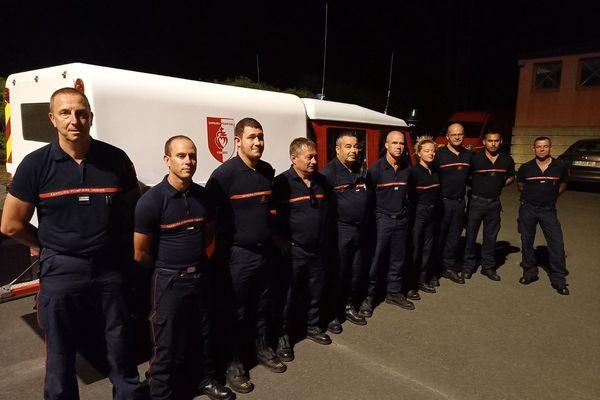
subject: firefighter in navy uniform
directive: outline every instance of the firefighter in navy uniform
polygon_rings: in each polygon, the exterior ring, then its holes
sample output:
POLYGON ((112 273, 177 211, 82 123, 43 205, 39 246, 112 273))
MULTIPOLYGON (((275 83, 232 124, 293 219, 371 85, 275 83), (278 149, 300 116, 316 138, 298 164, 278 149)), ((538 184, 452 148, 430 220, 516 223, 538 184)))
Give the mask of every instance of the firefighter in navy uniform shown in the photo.
POLYGON ((411 168, 409 184, 412 219, 412 265, 414 272, 414 281, 410 283, 415 291, 419 290, 426 293, 436 293, 436 289, 429 284, 431 277, 431 262, 435 237, 439 220, 440 194, 439 172, 433 168, 433 162, 436 152, 436 144, 431 138, 425 137, 418 140, 415 147, 418 163, 411 168))
POLYGON ((375 248, 369 273, 369 282, 367 296, 360 306, 360 314, 366 317, 372 317, 374 299, 381 277, 385 276, 386 293, 385 302, 409 310, 414 310, 414 303, 406 299, 406 248, 408 229, 408 183, 410 166, 402 160, 405 144, 404 134, 399 131, 392 131, 387 134, 385 144, 386 154, 370 167, 367 174, 367 184, 374 197, 374 206, 376 229, 375 248))
POLYGON ((469 201, 467 215, 466 240, 463 268, 461 275, 465 279, 470 279, 476 267, 476 241, 480 226, 483 222, 483 237, 481 249, 481 273, 493 281, 501 281, 500 276, 496 273, 495 247, 497 238, 500 228, 502 207, 500 201, 500 195, 503 187, 511 184, 515 178, 514 161, 511 156, 500 152, 500 146, 502 142, 501 133, 489 132, 484 135, 483 143, 485 147, 484 151, 473 155, 471 162, 472 177, 471 182, 471 194, 469 201))
POLYGON ((306 326, 306 336, 318 344, 327 345, 331 343, 331 338, 320 328, 321 304, 325 286, 326 272, 325 256, 327 247, 328 219, 328 210, 331 194, 325 177, 317 172, 317 152, 315 143, 305 138, 297 138, 290 143, 290 157, 292 165, 289 169, 276 177, 273 186, 273 203, 277 227, 278 245, 282 251, 284 260, 281 273, 282 277, 280 286, 283 296, 281 332, 278 343, 277 354, 283 361, 293 361, 294 355, 289 338, 289 331, 294 320, 294 309, 307 310, 302 319, 306 326), (296 307, 298 298, 305 298, 306 307, 296 307))
POLYGON ((270 309, 270 295, 272 272, 269 264, 272 251, 271 202, 274 171, 270 164, 260 160, 264 149, 264 136, 262 126, 254 118, 245 118, 236 123, 235 132, 237 156, 225 162, 213 172, 207 183, 207 187, 217 206, 216 258, 224 273, 227 309, 230 314, 227 329, 226 357, 228 365, 226 375, 229 386, 237 392, 246 394, 255 388, 243 366, 248 354, 244 339, 248 336, 255 338, 256 354, 259 363, 271 371, 279 373, 285 372, 286 368, 270 346, 267 338, 270 309))
POLYGON ((210 399, 233 399, 231 390, 219 384, 214 378, 214 367, 209 352, 209 338, 211 330, 212 299, 211 290, 214 285, 204 246, 212 240, 214 233, 214 206, 208 192, 202 187, 192 182, 197 163, 196 147, 188 137, 180 135, 172 137, 166 142, 164 159, 169 171, 166 177, 142 196, 138 202, 135 214, 134 259, 144 267, 154 269, 152 289, 152 307, 150 316, 153 350, 148 372, 151 400, 176 399, 176 363, 178 355, 183 354, 190 373, 194 375, 193 383, 198 394, 206 394, 210 399))
MULTIPOLYGON (((448 126, 447 135, 448 144, 437 151, 434 161, 434 168, 439 171, 440 178, 443 213, 440 229, 439 243, 443 245, 441 265, 442 276, 457 283, 464 284, 464 279, 457 274, 455 265, 465 218, 465 191, 469 173, 472 153, 462 146, 464 138, 464 128, 458 122, 448 126)), ((435 276, 431 283, 435 286, 440 284, 435 276)))
POLYGON ((549 256, 550 281, 553 288, 561 295, 569 295, 566 279, 567 273, 563 237, 561 226, 557 216, 556 203, 558 196, 566 190, 568 175, 568 170, 563 162, 550 156, 551 140, 547 137, 539 137, 534 140, 535 158, 524 164, 519 168, 517 176, 517 186, 521 193, 518 224, 522 245, 522 259, 523 275, 518 282, 526 285, 538 280, 538 266, 534 253, 534 243, 537 223, 539 224, 546 240, 549 256))
POLYGON ((70 87, 55 91, 50 100, 50 120, 58 132, 58 140, 27 155, 18 167, 5 202, 1 229, 3 233, 40 252, 40 291, 38 295, 38 321, 46 336, 47 351, 44 396, 46 400, 79 398, 75 367, 76 350, 83 339, 81 334, 92 317, 104 335, 114 398, 121 400, 139 398, 143 395, 136 366, 128 353, 128 313, 123 294, 124 274, 130 255, 134 205, 139 195, 139 189, 132 163, 123 151, 105 143, 91 138, 89 134, 93 118, 88 99, 80 92, 70 87), (29 223, 36 208, 38 219, 38 229, 29 223))
POLYGON ((358 325, 366 325, 366 319, 355 310, 359 300, 361 279, 363 275, 364 234, 365 222, 369 198, 365 181, 365 172, 358 157, 361 149, 358 139, 353 131, 342 131, 336 140, 336 156, 321 172, 326 178, 335 195, 335 217, 337 221, 337 253, 335 270, 331 280, 331 289, 328 294, 328 305, 331 309, 329 317, 328 331, 337 334, 342 332, 341 320, 344 316, 346 320, 358 325))

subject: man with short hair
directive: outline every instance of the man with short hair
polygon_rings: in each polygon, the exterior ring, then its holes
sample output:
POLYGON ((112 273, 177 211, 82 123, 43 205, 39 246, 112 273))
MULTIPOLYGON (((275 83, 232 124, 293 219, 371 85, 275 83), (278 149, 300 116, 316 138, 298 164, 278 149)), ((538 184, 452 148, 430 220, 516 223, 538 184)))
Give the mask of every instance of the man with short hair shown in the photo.
POLYGON ((243 364, 247 355, 244 339, 248 335, 255 338, 256 352, 259 363, 273 372, 282 373, 287 369, 269 345, 267 336, 270 299, 271 273, 269 264, 271 255, 272 234, 270 216, 272 189, 274 171, 271 165, 261 160, 264 147, 264 134, 261 124, 253 118, 244 118, 237 123, 235 129, 235 140, 237 148, 237 155, 214 170, 207 183, 207 188, 212 195, 217 207, 217 230, 216 255, 224 268, 226 297, 228 311, 232 313, 227 330, 227 380, 230 387, 240 393, 249 393, 254 387, 243 364))
POLYGON ((472 179, 471 184, 471 195, 469 201, 467 215, 466 242, 462 275, 463 279, 470 279, 476 267, 476 241, 480 226, 483 222, 483 237, 481 249, 481 273, 493 281, 501 281, 500 276, 496 273, 495 246, 500 227, 502 207, 500 201, 500 197, 503 187, 511 184, 515 178, 514 161, 510 155, 500 152, 500 146, 502 142, 501 134, 496 132, 489 132, 484 135, 483 143, 485 147, 484 151, 473 155, 471 162, 472 179))
POLYGON ((306 336, 318 344, 327 345, 331 343, 331 339, 319 326, 320 320, 321 304, 325 283, 325 263, 324 258, 327 246, 328 214, 330 195, 325 177, 317 172, 317 151, 315 143, 306 138, 297 138, 290 143, 290 157, 292 164, 289 169, 276 177, 273 184, 274 208, 278 239, 284 260, 281 289, 284 297, 281 332, 278 344, 277 355, 284 361, 293 361, 294 355, 289 338, 289 330, 293 320, 293 311, 297 298, 306 297, 306 307, 297 307, 301 310, 306 310, 306 314, 301 318, 307 327, 306 336))
POLYGON ((336 140, 336 157, 328 163, 321 172, 327 179, 329 185, 334 191, 336 204, 335 211, 335 216, 337 220, 337 247, 336 270, 332 278, 332 287, 329 295, 330 305, 332 309, 328 326, 328 331, 335 334, 343 332, 340 321, 344 316, 346 320, 358 325, 366 325, 366 318, 359 314, 356 308, 359 301, 361 278, 363 274, 364 230, 365 226, 366 214, 369 199, 365 179, 365 171, 361 170, 363 160, 358 159, 361 148, 357 136, 353 131, 342 131, 336 140))
POLYGON ((550 281, 553 288, 561 295, 569 295, 566 279, 568 272, 566 265, 564 246, 562 229, 557 215, 556 204, 559 195, 566 191, 568 176, 568 169, 562 161, 551 157, 551 139, 542 135, 534 140, 534 148, 535 158, 525 163, 519 168, 517 176, 517 186, 521 194, 518 223, 522 246, 522 259, 523 275, 518 282, 527 285, 538 280, 538 266, 534 253, 534 244, 537 224, 539 224, 546 240, 549 256, 550 281))
POLYGON ((166 141, 164 160, 168 169, 168 175, 140 198, 136 207, 134 242, 134 260, 144 267, 154 270, 152 290, 151 328, 153 349, 148 372, 151 400, 177 398, 175 383, 176 379, 177 356, 182 355, 194 379, 193 385, 198 394, 205 394, 212 400, 225 400, 234 398, 231 390, 219 384, 214 378, 214 366, 208 350, 212 315, 211 292, 214 285, 205 249, 206 245, 212 241, 214 233, 214 205, 208 192, 202 187, 192 182, 197 163, 196 147, 190 138, 177 134, 166 141))
POLYGON ((142 394, 137 369, 128 352, 128 313, 124 295, 124 276, 130 255, 134 204, 139 196, 139 188, 132 162, 122 150, 90 137, 93 116, 88 99, 84 94, 72 88, 62 88, 53 93, 50 100, 49 120, 57 130, 58 140, 28 154, 19 165, 5 201, 1 226, 2 233, 32 248, 33 253, 40 251, 40 291, 37 298, 38 321, 45 334, 47 351, 44 396, 46 400, 79 398, 75 364, 78 345, 85 339, 82 335, 92 318, 104 334, 114 398, 120 400, 139 398, 142 394), (36 209, 38 220, 37 228, 29 222, 36 209))
MULTIPOLYGON (((453 123, 448 127, 446 137, 449 143, 437 151, 434 160, 434 166, 439 172, 440 177, 443 215, 440 227, 439 242, 442 248, 442 258, 441 262, 442 276, 456 283, 465 284, 464 279, 458 275, 455 269, 456 259, 459 248, 461 234, 464 226, 465 210, 464 198, 467 181, 469 175, 472 153, 462 146, 464 139, 464 128, 459 123, 453 123)), ((435 276, 431 283, 436 286, 440 283, 435 276)))
MULTIPOLYGON (((373 302, 381 275, 385 275, 386 293, 385 302, 411 311, 415 308, 414 303, 406 299, 406 294, 405 286, 406 246, 408 226, 408 191, 409 165, 402 160, 405 144, 405 138, 403 133, 399 131, 391 131, 387 134, 385 144, 386 154, 370 167, 367 174, 367 184, 374 197, 376 230, 375 248, 369 274, 369 282, 367 296, 360 307, 360 313, 366 317, 371 317, 373 310, 373 302)), ((417 299, 418 293, 412 292, 413 298, 417 299)))

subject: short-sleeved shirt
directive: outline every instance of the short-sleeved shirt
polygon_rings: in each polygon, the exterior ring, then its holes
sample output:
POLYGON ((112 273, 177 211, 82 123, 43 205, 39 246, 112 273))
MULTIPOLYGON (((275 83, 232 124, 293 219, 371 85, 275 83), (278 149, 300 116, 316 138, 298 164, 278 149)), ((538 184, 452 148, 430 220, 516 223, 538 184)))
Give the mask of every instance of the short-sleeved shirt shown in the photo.
POLYGON ((309 177, 311 184, 309 188, 303 180, 291 166, 290 169, 275 177, 273 187, 273 201, 277 230, 279 234, 307 250, 314 251, 321 249, 326 241, 328 210, 331 194, 325 177, 316 171, 309 177))
POLYGON ((473 155, 471 163, 472 179, 471 188, 473 196, 474 195, 490 199, 494 199, 499 197, 504 186, 507 178, 515 175, 514 162, 513 158, 509 155, 500 152, 495 162, 493 162, 489 159, 484 151, 473 155))
POLYGON ((18 167, 9 190, 10 194, 21 200, 36 205, 39 229, 38 238, 42 247, 51 249, 64 254, 87 256, 114 250, 123 239, 122 234, 126 233, 130 241, 133 216, 132 207, 123 200, 123 195, 138 187, 136 175, 131 161, 123 151, 109 144, 92 139, 87 157, 79 164, 60 148, 58 142, 51 143, 27 155, 18 167))
POLYGON ((468 177, 469 177, 472 153, 468 150, 462 147, 458 155, 449 150, 448 145, 437 150, 433 163, 435 168, 439 171, 441 187, 441 194, 443 198, 460 199, 464 198, 465 190, 468 177))
POLYGON ((260 160, 255 170, 247 166, 240 157, 236 156, 224 163, 214 170, 209 179, 206 186, 212 196, 217 208, 217 228, 218 238, 228 245, 233 244, 244 247, 251 247, 260 246, 271 242, 271 226, 270 215, 272 191, 272 183, 274 176, 274 171, 270 164, 260 160))
POLYGON ((544 172, 540 170, 535 158, 523 164, 519 169, 517 175, 517 182, 523 184, 523 188, 521 192, 521 200, 534 205, 543 206, 554 206, 557 200, 561 183, 566 183, 568 179, 568 169, 562 161, 552 158, 552 162, 544 172))
POLYGON ((214 218, 215 211, 212 199, 206 189, 194 183, 184 192, 180 192, 171 185, 166 178, 144 194, 138 201, 135 212, 135 231, 152 237, 155 263, 156 267, 177 269, 204 264, 207 260, 205 245, 204 227, 206 223, 214 218))
POLYGON ((439 175, 436 169, 432 168, 430 174, 429 170, 419 163, 418 163, 412 167, 410 171, 409 185, 411 194, 410 197, 415 203, 431 205, 436 204, 440 198, 440 184, 439 175))
POLYGON ((360 224, 365 220, 367 208, 369 203, 369 195, 367 189, 365 177, 358 171, 351 171, 342 164, 337 157, 326 165, 321 172, 326 178, 329 185, 334 192, 336 202, 335 211, 337 220, 345 223, 356 224, 360 224))
POLYGON ((408 164, 400 162, 396 171, 384 156, 374 163, 369 169, 367 173, 367 183, 369 188, 374 194, 375 212, 390 215, 401 215, 406 212, 408 200, 408 182, 410 169, 408 164))

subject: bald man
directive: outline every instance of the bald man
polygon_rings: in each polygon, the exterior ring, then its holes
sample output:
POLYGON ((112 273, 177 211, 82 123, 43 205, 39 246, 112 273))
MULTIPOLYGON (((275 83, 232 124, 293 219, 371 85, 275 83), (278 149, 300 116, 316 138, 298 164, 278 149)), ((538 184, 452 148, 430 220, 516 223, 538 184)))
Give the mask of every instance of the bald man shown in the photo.
MULTIPOLYGON (((442 271, 441 276, 463 285, 465 280, 457 274, 455 264, 465 217, 465 190, 470 171, 472 152, 463 147, 464 129, 462 125, 455 123, 448 127, 446 136, 448 141, 447 145, 438 150, 434 159, 434 166, 439 172, 440 177, 443 213, 440 229, 439 243, 443 245, 441 265, 442 271)), ((439 282, 435 276, 430 284, 438 286, 439 282)))
POLYGON ((376 228, 376 243, 369 274, 369 284, 367 297, 361 304, 359 311, 364 317, 371 317, 373 310, 373 302, 380 279, 385 275, 386 293, 385 302, 409 310, 415 309, 414 304, 406 298, 403 282, 405 270, 406 244, 408 225, 408 193, 407 186, 410 168, 408 164, 401 159, 405 148, 405 138, 403 133, 399 131, 392 131, 387 134, 385 145, 386 154, 375 163, 367 172, 367 185, 374 197, 376 228))

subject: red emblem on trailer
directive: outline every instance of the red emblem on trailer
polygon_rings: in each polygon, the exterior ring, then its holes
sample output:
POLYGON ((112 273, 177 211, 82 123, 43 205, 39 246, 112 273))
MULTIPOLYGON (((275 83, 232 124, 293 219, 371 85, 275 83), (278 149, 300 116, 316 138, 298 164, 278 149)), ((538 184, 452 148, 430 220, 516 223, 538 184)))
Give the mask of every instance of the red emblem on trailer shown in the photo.
POLYGON ((207 132, 208 146, 212 155, 217 161, 222 162, 226 161, 234 155, 235 147, 234 133, 235 125, 234 120, 230 118, 211 117, 207 117, 207 132))

